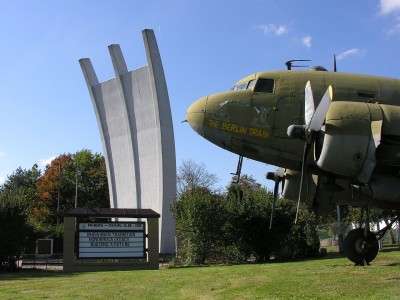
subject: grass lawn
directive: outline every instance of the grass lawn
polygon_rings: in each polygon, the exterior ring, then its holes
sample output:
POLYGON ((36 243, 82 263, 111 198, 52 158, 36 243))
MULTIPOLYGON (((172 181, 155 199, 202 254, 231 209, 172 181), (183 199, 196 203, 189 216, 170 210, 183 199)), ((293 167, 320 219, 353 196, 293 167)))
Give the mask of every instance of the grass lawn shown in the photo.
POLYGON ((54 271, 36 270, 23 270, 12 273, 0 273, 0 299, 54 298, 61 299, 202 299, 284 299, 292 298, 307 299, 400 299, 400 251, 381 252, 369 267, 356 267, 345 258, 330 258, 297 262, 237 265, 219 265, 165 269, 149 271, 123 271, 88 273, 66 273, 54 271))

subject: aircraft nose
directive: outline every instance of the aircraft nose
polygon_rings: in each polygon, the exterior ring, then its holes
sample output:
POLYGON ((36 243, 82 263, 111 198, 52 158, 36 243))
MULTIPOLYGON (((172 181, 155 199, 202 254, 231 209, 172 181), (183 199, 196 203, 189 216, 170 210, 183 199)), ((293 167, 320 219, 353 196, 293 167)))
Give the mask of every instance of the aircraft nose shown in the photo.
POLYGON ((205 109, 207 97, 203 97, 191 104, 191 105, 187 110, 186 115, 186 119, 190 125, 198 134, 203 135, 203 125, 204 121, 205 109))

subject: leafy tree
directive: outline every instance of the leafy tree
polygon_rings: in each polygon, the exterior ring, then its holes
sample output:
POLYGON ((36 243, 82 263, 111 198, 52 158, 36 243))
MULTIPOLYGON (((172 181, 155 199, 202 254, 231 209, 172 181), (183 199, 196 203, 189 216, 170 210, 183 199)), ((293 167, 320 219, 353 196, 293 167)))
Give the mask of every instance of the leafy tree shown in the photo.
POLYGON ((38 168, 38 166, 36 163, 31 169, 25 170, 20 167, 7 178, 1 189, 5 191, 9 191, 24 190, 25 192, 34 193, 36 192, 36 181, 41 177, 41 172, 38 168))
POLYGON ((231 227, 230 234, 232 243, 238 246, 241 251, 248 256, 253 255, 258 263, 269 259, 271 253, 274 247, 271 233, 269 230, 270 210, 272 195, 254 181, 251 177, 243 176, 239 185, 232 184, 228 189, 226 204, 228 208, 231 227))
POLYGON ((37 227, 45 231, 51 231, 53 235, 57 233, 62 233, 62 227, 58 228, 63 223, 63 216, 66 211, 74 207, 77 200, 77 207, 110 207, 105 161, 101 154, 94 154, 89 150, 82 150, 72 154, 63 154, 54 159, 46 168, 44 174, 37 183, 38 199, 35 203, 33 213, 33 218, 37 227))
POLYGON ((30 169, 26 170, 19 168, 11 175, 7 179, 0 190, 0 242, 0 262, 6 260, 7 256, 14 255, 20 256, 29 246, 34 244, 35 236, 32 224, 28 221, 32 206, 32 199, 37 198, 36 187, 36 183, 41 174, 36 164, 30 169))
POLYGON ((215 175, 207 171, 204 164, 197 164, 190 160, 182 163, 178 170, 177 179, 178 192, 176 201, 172 205, 171 209, 175 217, 176 225, 176 232, 179 239, 180 247, 180 253, 185 259, 185 263, 203 263, 207 259, 214 256, 212 249, 216 249, 220 243, 221 231, 223 219, 221 216, 223 216, 221 203, 222 197, 212 190, 212 186, 216 183, 217 179, 215 175))
POLYGON ((62 222, 62 216, 65 210, 66 204, 72 202, 71 197, 73 197, 73 189, 63 175, 66 165, 71 159, 71 154, 62 154, 53 160, 47 165, 43 176, 37 181, 38 199, 34 204, 32 215, 35 224, 40 228, 45 230, 49 230, 53 229, 62 222))
POLYGON ((98 153, 94 154, 89 150, 81 150, 72 155, 71 160, 67 163, 63 174, 70 187, 72 188, 74 196, 69 198, 70 200, 69 206, 74 208, 75 204, 75 195, 77 199, 77 207, 110 207, 107 176, 104 156, 98 153), (71 199, 74 199, 73 203, 71 199))
POLYGON ((55 244, 55 251, 62 251, 63 220, 63 216, 66 211, 74 207, 76 200, 79 207, 109 207, 109 199, 105 160, 100 154, 94 154, 88 150, 82 150, 72 154, 62 154, 53 160, 46 168, 44 173, 36 183, 37 191, 37 197, 32 204, 32 212, 30 215, 30 221, 34 226, 36 231, 43 237, 51 237, 56 239, 55 244))
POLYGON ((32 230, 28 224, 27 219, 29 212, 29 205, 27 204, 25 196, 21 190, 15 192, 10 191, 6 192, 2 191, 0 194, 0 240, 1 240, 0 247, 0 262, 6 261, 8 256, 12 255, 16 255, 18 256, 22 254, 26 246, 26 239, 32 232, 32 230))
POLYGON ((105 161, 101 154, 94 154, 88 150, 82 150, 72 154, 63 154, 54 159, 46 168, 43 176, 36 164, 29 170, 18 169, 11 175, 7 179, 0 189, 1 202, 0 207, 0 224, 9 224, 16 230, 10 230, 9 226, 3 225, 0 229, 0 236, 11 236, 3 240, 8 242, 2 244, 2 251, 0 256, 10 251, 15 253, 26 247, 27 243, 31 245, 30 251, 34 250, 34 240, 38 237, 55 238, 55 251, 62 251, 63 219, 64 212, 75 206, 76 195, 79 207, 110 207, 105 161), (15 241, 19 241, 19 250, 13 250, 17 245, 15 241))
POLYGON ((286 212, 287 218, 290 222, 291 228, 282 245, 281 254, 283 258, 287 257, 293 259, 314 257, 318 256, 320 244, 318 231, 317 229, 319 222, 319 220, 313 212, 309 211, 305 204, 302 204, 296 225, 293 221, 295 217, 297 208, 297 202, 287 200, 281 202, 280 207, 281 210, 286 212))

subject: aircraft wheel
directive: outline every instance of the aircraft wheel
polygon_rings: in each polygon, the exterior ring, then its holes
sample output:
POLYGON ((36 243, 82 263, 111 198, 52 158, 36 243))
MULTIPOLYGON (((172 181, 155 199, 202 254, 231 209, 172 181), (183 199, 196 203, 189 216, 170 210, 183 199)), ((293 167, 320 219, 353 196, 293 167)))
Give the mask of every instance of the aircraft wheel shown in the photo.
POLYGON ((344 250, 346 257, 357 265, 363 265, 365 261, 368 265, 376 256, 379 250, 379 246, 374 233, 370 232, 369 233, 367 238, 364 237, 364 228, 358 228, 350 231, 344 240, 344 250))

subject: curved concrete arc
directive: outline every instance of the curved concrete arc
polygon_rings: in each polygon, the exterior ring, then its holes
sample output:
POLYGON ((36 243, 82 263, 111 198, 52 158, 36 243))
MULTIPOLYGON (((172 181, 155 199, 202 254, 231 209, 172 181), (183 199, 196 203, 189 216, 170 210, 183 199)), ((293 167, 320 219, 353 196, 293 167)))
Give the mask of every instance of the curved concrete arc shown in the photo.
POLYGON ((142 30, 148 64, 144 67, 129 72, 119 45, 110 45, 109 50, 116 77, 100 84, 89 59, 81 59, 80 64, 87 84, 94 108, 103 145, 104 154, 106 159, 108 180, 110 192, 111 208, 148 208, 160 213, 160 252, 171 253, 175 251, 175 228, 170 207, 176 193, 176 165, 174 135, 168 92, 160 55, 153 30, 142 30))

